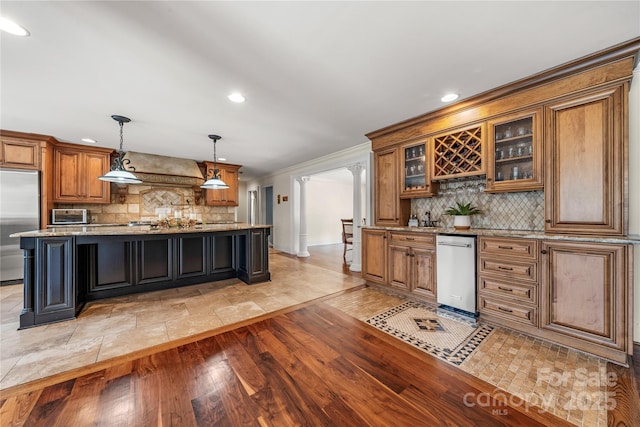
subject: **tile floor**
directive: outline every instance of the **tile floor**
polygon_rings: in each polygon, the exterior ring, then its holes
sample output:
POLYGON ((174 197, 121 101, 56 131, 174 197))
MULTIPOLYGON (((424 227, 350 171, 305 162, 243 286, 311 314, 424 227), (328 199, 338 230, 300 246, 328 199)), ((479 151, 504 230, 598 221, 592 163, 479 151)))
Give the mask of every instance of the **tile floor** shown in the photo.
POLYGON ((18 331, 19 315, 22 308, 22 285, 0 286, 0 390, 9 387, 132 352, 221 327, 358 286, 364 283, 360 277, 347 275, 275 253, 269 258, 272 281, 260 284, 248 285, 236 279, 103 300, 88 304, 77 319, 18 331))

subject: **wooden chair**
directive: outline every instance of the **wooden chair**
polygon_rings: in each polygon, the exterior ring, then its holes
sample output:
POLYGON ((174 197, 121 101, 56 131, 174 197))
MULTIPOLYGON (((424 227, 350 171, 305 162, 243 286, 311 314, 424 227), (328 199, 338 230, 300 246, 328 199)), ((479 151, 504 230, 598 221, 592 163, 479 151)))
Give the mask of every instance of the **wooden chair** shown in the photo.
POLYGON ((347 264, 346 257, 346 251, 352 249, 346 249, 353 244, 353 219, 341 219, 342 225, 342 241, 344 245, 343 255, 344 263, 347 264))

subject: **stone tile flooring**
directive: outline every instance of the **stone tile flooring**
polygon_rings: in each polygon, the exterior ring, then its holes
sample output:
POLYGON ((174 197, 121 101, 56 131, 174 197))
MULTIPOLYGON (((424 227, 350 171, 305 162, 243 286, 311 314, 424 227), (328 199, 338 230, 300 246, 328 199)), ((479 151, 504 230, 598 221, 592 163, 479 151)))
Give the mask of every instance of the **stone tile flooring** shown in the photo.
POLYGON ((362 285, 364 281, 358 275, 351 276, 274 253, 270 256, 271 282, 248 285, 236 279, 96 301, 88 304, 77 319, 18 331, 19 315, 22 308, 22 285, 0 286, 0 390, 9 387, 140 350, 228 325, 362 285))

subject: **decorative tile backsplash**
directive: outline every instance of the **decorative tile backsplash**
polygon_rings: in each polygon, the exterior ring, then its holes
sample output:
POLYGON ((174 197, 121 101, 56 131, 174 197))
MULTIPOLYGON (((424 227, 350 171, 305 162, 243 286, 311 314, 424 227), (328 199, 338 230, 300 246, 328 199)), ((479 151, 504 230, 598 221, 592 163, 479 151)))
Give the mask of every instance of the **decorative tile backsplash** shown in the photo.
POLYGON ((544 191, 535 191, 491 194, 484 192, 485 186, 485 177, 441 182, 439 187, 438 196, 431 198, 411 199, 411 215, 416 214, 421 221, 426 218, 425 211, 430 211, 432 220, 438 220, 438 226, 453 227, 453 217, 443 213, 448 207, 455 206, 456 202, 469 203, 481 209, 483 213, 472 217, 472 227, 486 229, 529 230, 544 231, 544 191))
POLYGON ((154 221, 158 219, 158 208, 167 210, 171 213, 177 211, 181 212, 182 217, 187 218, 192 214, 206 223, 225 222, 233 222, 235 218, 235 207, 221 207, 205 206, 202 200, 199 205, 194 205, 195 195, 192 188, 170 187, 172 188, 144 185, 128 185, 124 203, 119 203, 119 194, 115 183, 111 185, 111 204, 56 204, 56 208, 81 208, 90 210, 90 216, 95 218, 94 224, 123 224, 132 221, 154 221))

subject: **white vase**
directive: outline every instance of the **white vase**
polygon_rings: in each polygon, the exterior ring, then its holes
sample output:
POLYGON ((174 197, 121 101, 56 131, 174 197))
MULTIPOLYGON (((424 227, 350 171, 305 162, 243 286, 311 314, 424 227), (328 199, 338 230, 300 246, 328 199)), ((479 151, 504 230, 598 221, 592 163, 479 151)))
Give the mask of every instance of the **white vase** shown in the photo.
POLYGON ((457 230, 466 230, 470 229, 471 225, 471 216, 469 215, 455 215, 454 218, 454 228, 457 230))

